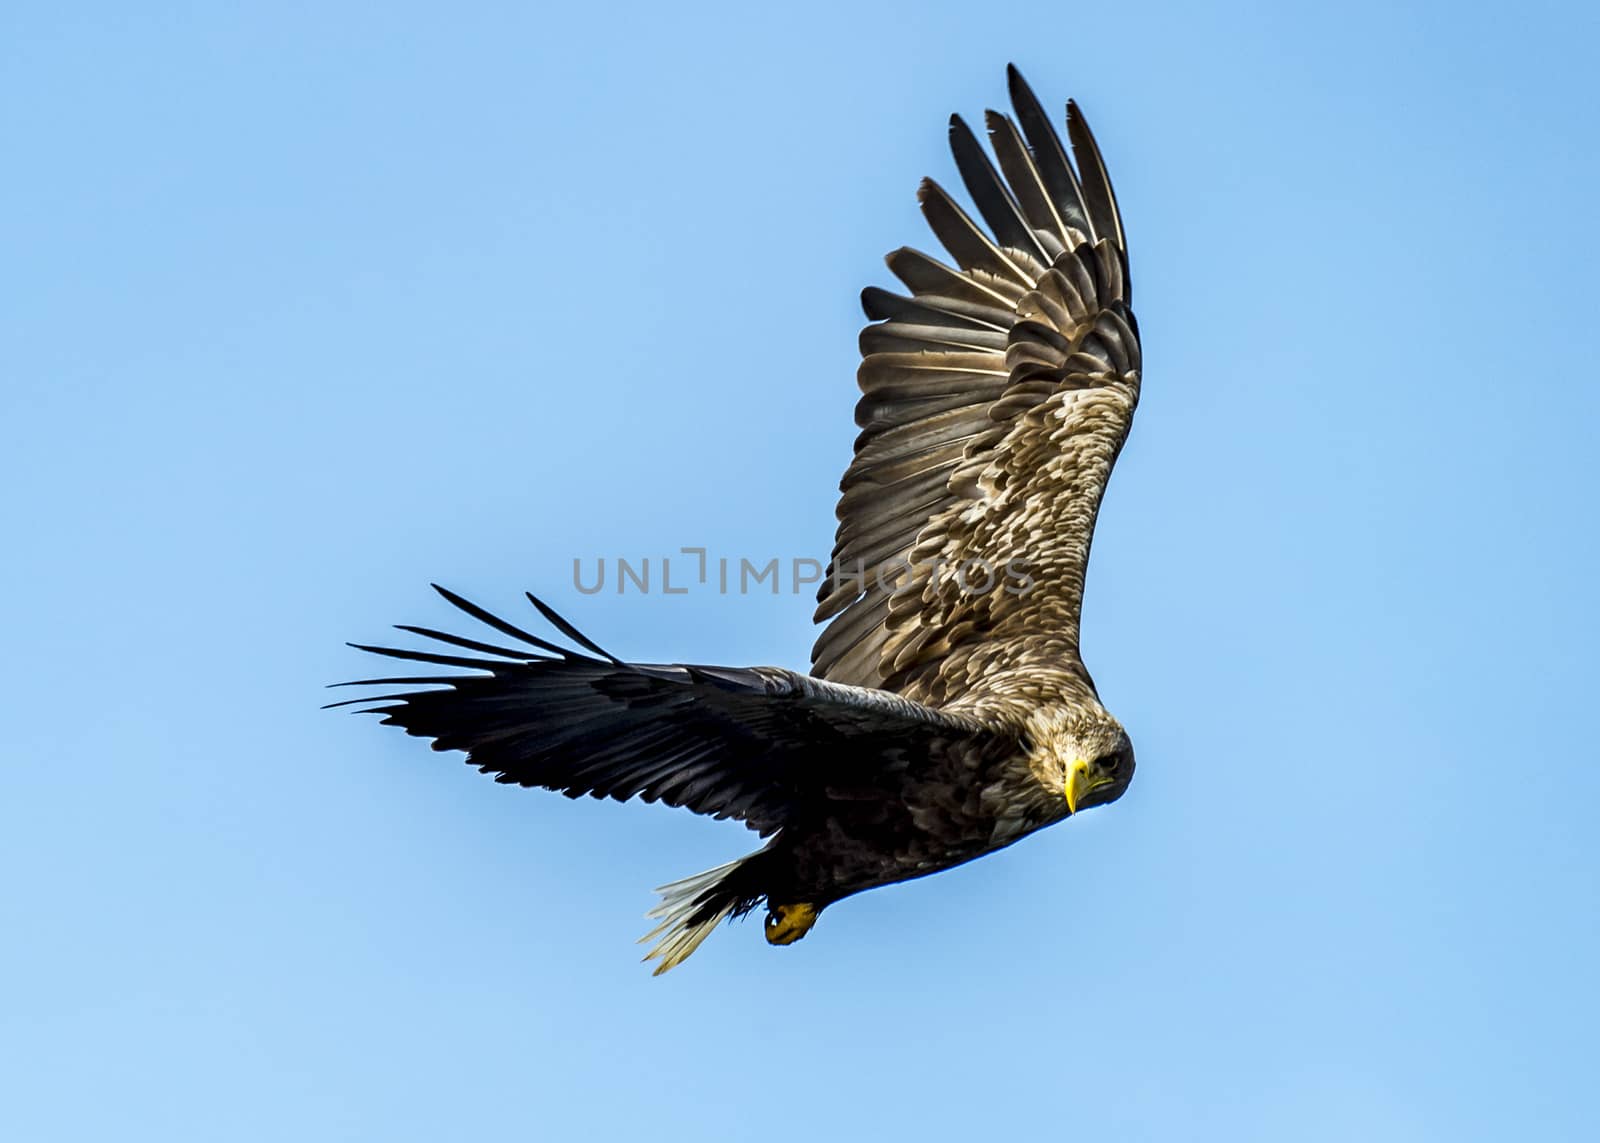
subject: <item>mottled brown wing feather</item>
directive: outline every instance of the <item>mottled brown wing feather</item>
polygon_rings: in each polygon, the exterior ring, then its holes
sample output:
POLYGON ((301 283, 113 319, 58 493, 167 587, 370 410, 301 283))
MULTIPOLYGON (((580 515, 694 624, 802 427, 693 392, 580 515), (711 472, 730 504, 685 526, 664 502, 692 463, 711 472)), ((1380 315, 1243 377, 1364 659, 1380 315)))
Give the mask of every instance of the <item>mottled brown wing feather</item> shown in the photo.
POLYGON ((819 593, 818 622, 831 620, 813 650, 813 674, 831 681, 894 690, 922 703, 976 705, 996 693, 1027 697, 1045 674, 1086 678, 1078 657, 1078 632, 1086 565, 1098 506, 1138 401, 1140 357, 1121 220, 1099 150, 1075 105, 1067 105, 1075 167, 1031 91, 1014 68, 1008 72, 1016 121, 991 110, 986 117, 994 162, 959 117, 951 119, 951 151, 983 226, 928 179, 918 192, 923 211, 954 267, 911 249, 896 250, 886 261, 911 295, 870 288, 862 296, 870 324, 862 331, 856 454, 844 477, 832 568, 819 593))

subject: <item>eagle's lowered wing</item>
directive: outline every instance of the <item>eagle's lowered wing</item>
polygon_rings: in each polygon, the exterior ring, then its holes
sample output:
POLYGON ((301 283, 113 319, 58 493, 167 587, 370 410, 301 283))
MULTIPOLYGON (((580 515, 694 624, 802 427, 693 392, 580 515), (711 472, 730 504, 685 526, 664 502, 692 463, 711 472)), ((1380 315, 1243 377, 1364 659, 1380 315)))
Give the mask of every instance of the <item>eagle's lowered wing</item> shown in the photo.
POLYGON ((1074 105, 1067 109, 1076 170, 1026 83, 1011 69, 1011 94, 1020 124, 991 111, 987 120, 998 171, 960 118, 952 118, 951 140, 959 171, 989 231, 985 232, 936 184, 926 180, 919 193, 925 216, 958 269, 906 248, 889 255, 889 267, 911 291, 909 298, 870 288, 862 297, 871 324, 862 331, 857 452, 843 480, 832 572, 819 594, 818 621, 832 619, 813 650, 814 674, 837 682, 890 689, 935 706, 1043 683, 1041 671, 1079 677, 1078 632, 1085 572, 1097 509, 1138 401, 1140 359, 1123 232, 1111 185, 1093 138, 1074 105))
POLYGON ((581 652, 531 634, 440 587, 448 601, 518 644, 514 647, 408 625, 404 630, 471 652, 472 656, 361 645, 361 650, 461 672, 420 677, 372 679, 346 685, 402 686, 408 689, 333 705, 358 705, 414 735, 432 739, 435 750, 464 750, 468 762, 504 782, 625 801, 635 796, 721 818, 733 818, 766 835, 853 790, 898 781, 896 771, 929 754, 933 741, 976 742, 993 736, 975 721, 934 711, 897 695, 833 684, 774 667, 738 668, 626 663, 607 654, 530 595, 529 599, 581 652))

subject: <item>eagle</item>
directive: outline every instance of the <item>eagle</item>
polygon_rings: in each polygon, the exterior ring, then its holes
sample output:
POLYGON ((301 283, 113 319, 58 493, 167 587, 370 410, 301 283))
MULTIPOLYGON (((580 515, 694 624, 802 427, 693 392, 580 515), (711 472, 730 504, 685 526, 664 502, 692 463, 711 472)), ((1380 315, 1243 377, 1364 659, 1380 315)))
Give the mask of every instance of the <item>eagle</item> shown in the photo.
POLYGON ((1123 795, 1136 769, 1126 730, 1103 706, 1078 651, 1081 605, 1096 515, 1139 399, 1141 359, 1122 220, 1101 153, 1077 104, 1066 104, 1067 149, 1016 67, 1007 68, 1012 115, 985 112, 989 151, 958 115, 949 120, 949 144, 977 220, 931 178, 920 183, 918 202, 948 261, 903 246, 885 260, 905 290, 865 289, 855 453, 841 481, 836 544, 819 592, 811 670, 623 662, 530 593, 545 633, 535 634, 442 587, 439 594, 485 628, 471 636, 401 624, 433 650, 351 644, 361 650, 442 669, 420 677, 367 679, 344 685, 407 689, 331 705, 357 705, 508 784, 625 801, 635 797, 745 824, 766 842, 745 857, 662 887, 647 957, 659 974, 685 961, 720 923, 766 905, 765 939, 782 946, 802 939, 829 905, 866 890, 946 870, 1123 795))

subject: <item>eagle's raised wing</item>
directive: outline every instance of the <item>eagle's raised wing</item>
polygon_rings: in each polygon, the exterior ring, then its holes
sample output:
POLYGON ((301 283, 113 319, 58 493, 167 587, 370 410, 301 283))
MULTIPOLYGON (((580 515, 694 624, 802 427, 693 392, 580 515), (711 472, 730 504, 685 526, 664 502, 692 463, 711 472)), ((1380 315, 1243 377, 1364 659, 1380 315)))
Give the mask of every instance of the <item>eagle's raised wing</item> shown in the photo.
POLYGON ((509 646, 420 627, 400 628, 470 654, 357 645, 379 655, 451 669, 448 674, 360 680, 347 686, 404 686, 405 690, 330 705, 357 705, 414 735, 432 739, 435 750, 465 750, 468 762, 503 782, 625 801, 635 796, 721 818, 739 819, 764 836, 835 801, 858 801, 864 791, 896 783, 937 745, 996 741, 993 733, 973 720, 936 711, 897 695, 830 683, 772 667, 739 668, 626 663, 606 653, 536 598, 527 597, 581 651, 529 633, 442 588, 436 588, 448 601, 517 644, 509 646))
POLYGON ((813 674, 836 682, 885 688, 934 705, 978 701, 983 693, 1017 688, 1038 666, 1083 676, 1077 642, 1085 571, 1098 506, 1138 401, 1140 357, 1121 220, 1098 148, 1076 105, 1068 103, 1067 123, 1076 169, 1029 87, 1013 67, 1008 74, 1017 121, 992 111, 985 116, 999 171, 960 117, 951 117, 951 145, 963 182, 990 232, 986 233, 936 183, 925 179, 918 196, 930 226, 959 269, 905 247, 889 255, 888 266, 912 293, 907 297, 870 287, 862 297, 871 324, 862 331, 856 454, 843 479, 833 566, 819 593, 817 621, 832 620, 813 649, 813 674))

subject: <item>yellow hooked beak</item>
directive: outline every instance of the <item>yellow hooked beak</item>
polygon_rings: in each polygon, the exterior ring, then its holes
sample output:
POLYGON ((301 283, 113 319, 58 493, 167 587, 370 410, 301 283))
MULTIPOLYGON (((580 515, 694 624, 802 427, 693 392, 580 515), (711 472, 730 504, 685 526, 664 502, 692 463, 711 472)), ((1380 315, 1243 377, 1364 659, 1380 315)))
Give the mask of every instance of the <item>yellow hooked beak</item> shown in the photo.
POLYGON ((1064 794, 1070 813, 1076 813, 1079 803, 1092 787, 1090 776, 1090 763, 1085 759, 1077 758, 1069 769, 1065 781, 1064 794))

